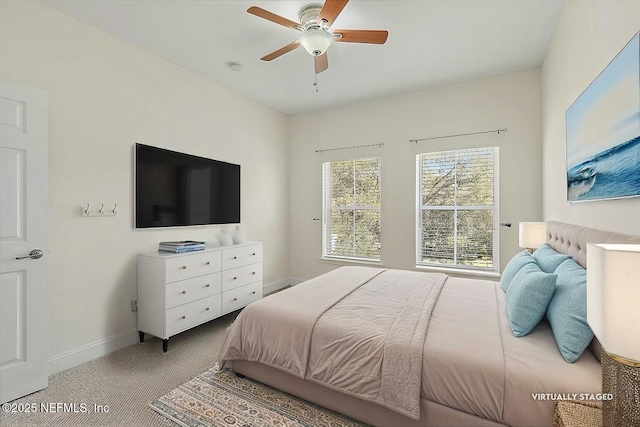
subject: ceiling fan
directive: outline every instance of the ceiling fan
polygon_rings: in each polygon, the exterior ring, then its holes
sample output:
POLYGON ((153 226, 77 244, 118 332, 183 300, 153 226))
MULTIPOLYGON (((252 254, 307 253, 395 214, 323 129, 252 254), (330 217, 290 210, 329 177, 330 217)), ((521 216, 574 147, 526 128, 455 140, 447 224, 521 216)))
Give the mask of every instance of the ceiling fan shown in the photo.
POLYGON ((389 32, 385 30, 355 30, 337 29, 332 31, 328 30, 349 1, 350 0, 326 0, 323 6, 314 4, 304 7, 300 13, 300 23, 296 22, 255 6, 249 8, 246 12, 273 22, 299 31, 303 33, 299 39, 261 58, 264 61, 270 61, 283 55, 297 48, 302 45, 309 54, 314 56, 315 68, 315 73, 318 74, 328 69, 327 49, 335 42, 345 42, 379 44, 385 44, 389 32))

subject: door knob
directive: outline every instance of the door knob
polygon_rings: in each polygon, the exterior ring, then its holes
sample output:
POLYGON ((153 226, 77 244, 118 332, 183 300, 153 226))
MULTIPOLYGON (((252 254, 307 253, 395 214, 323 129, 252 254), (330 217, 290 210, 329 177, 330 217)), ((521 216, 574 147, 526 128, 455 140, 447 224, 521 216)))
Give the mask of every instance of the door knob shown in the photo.
POLYGON ((33 249, 29 254, 29 255, 21 257, 15 257, 16 260, 31 259, 38 259, 42 257, 43 255, 43 251, 39 249, 33 249))

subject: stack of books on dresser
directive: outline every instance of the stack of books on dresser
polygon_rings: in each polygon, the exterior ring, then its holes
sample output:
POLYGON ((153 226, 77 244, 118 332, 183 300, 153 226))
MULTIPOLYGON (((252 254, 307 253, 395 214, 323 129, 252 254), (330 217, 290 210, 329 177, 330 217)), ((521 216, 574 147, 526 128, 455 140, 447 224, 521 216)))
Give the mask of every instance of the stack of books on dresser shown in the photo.
POLYGON ((159 251, 165 252, 178 253, 182 253, 196 251, 205 250, 205 242, 201 241, 168 241, 164 242, 159 242, 159 251))

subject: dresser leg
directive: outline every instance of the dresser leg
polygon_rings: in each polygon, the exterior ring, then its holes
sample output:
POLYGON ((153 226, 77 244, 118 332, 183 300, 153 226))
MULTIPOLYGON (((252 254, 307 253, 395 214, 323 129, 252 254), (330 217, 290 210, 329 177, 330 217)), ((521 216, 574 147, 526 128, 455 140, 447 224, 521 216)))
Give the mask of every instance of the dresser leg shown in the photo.
POLYGON ((141 331, 139 331, 139 339, 141 343, 144 342, 145 333, 141 331))
POLYGON ((168 337, 167 339, 163 339, 162 345, 164 353, 165 352, 167 352, 168 348, 168 337))

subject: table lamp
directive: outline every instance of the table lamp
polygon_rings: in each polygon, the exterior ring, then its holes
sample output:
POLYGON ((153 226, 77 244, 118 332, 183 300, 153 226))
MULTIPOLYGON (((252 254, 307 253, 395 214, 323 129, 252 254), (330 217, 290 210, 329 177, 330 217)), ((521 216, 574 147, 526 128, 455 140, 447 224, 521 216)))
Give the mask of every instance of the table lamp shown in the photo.
POLYGON ((519 247, 527 249, 531 252, 541 246, 547 240, 546 227, 546 222, 519 222, 519 247))
POLYGON ((602 346, 602 390, 604 395, 611 394, 612 400, 603 400, 603 427, 640 426, 640 244, 594 244, 588 243, 587 248, 587 322, 602 346))

